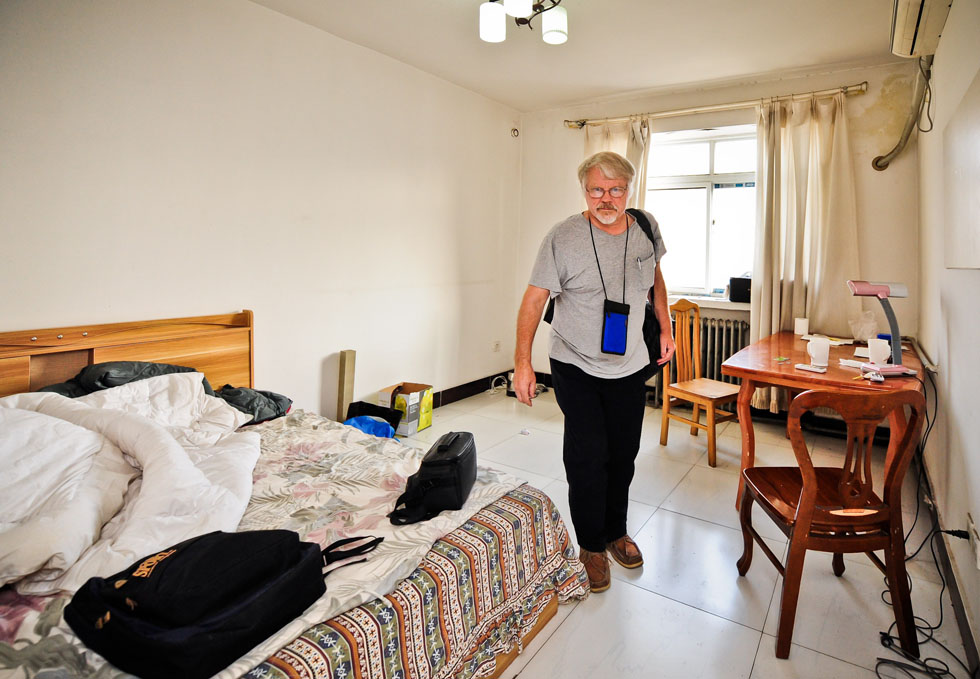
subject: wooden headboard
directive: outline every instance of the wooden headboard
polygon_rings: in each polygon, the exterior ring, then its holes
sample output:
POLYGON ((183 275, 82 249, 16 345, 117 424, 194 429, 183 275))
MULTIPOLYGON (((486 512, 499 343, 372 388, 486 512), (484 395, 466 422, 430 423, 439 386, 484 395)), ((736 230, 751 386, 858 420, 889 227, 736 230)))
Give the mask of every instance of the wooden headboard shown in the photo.
POLYGON ((85 366, 108 361, 129 360, 176 364, 193 368, 203 373, 216 390, 226 384, 253 387, 253 316, 250 310, 230 314, 58 328, 0 333, 0 397, 32 390, 71 379, 85 366))

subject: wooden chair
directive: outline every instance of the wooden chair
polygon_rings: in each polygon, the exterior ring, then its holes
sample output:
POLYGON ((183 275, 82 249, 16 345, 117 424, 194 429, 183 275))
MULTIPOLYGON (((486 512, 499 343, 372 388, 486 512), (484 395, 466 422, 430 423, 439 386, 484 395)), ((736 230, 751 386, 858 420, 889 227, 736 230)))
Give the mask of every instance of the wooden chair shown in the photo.
POLYGON ((792 401, 789 413, 790 436, 799 467, 753 467, 742 470, 745 484, 739 513, 745 549, 737 564, 739 575, 745 575, 752 562, 753 538, 783 577, 775 656, 786 659, 789 655, 806 550, 833 552, 833 572, 839 577, 845 572, 843 553, 864 552, 886 576, 902 648, 917 658, 919 653, 907 579, 901 504, 902 484, 920 435, 925 409, 924 395, 913 391, 849 394, 807 390, 792 401), (799 423, 802 413, 823 405, 840 413, 847 425, 847 449, 841 467, 813 467, 799 423), (898 419, 904 422, 906 405, 911 411, 905 428, 892 427, 885 464, 882 496, 875 493, 871 470, 871 450, 876 426, 898 408, 898 419), (752 504, 757 503, 790 539, 785 565, 780 562, 752 526, 752 504), (875 553, 884 549, 884 563, 875 553))
POLYGON ((666 445, 668 440, 669 420, 673 419, 691 425, 690 434, 696 436, 699 429, 708 432, 708 462, 711 467, 716 466, 716 424, 737 418, 736 413, 716 412, 717 406, 737 400, 739 385, 701 377, 700 312, 698 305, 685 299, 681 299, 669 307, 675 317, 675 331, 677 382, 669 385, 664 389, 660 445, 666 445), (691 419, 671 412, 671 398, 691 402, 693 411, 691 419), (706 423, 700 423, 700 408, 706 411, 706 423))

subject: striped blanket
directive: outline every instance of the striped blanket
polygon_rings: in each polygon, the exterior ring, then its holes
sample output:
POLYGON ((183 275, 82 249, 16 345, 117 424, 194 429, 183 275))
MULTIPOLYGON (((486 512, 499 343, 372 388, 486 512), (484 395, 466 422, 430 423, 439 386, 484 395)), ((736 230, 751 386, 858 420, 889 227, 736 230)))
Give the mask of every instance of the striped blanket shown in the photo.
POLYGON ((548 496, 526 484, 507 494, 435 543, 419 567, 389 594, 373 600, 311 628, 246 675, 251 679, 409 679, 427 679, 484 677, 494 674, 496 654, 510 651, 535 624, 541 611, 554 595, 561 602, 588 596, 587 578, 582 565, 574 556, 563 521, 548 496))

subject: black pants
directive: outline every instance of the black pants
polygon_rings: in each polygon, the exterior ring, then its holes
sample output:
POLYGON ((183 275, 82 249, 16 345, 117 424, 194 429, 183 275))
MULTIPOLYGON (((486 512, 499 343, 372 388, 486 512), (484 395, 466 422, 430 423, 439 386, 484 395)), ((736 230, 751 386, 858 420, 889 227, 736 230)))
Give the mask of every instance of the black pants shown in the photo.
POLYGON ((551 367, 556 399, 564 415, 564 435, 563 458, 568 483, 571 518, 579 544, 583 549, 596 552, 604 551, 608 542, 618 539, 627 533, 627 508, 629 487, 634 474, 634 461, 638 451, 645 405, 645 382, 642 371, 622 378, 607 379, 591 376, 575 366, 551 359, 551 367))

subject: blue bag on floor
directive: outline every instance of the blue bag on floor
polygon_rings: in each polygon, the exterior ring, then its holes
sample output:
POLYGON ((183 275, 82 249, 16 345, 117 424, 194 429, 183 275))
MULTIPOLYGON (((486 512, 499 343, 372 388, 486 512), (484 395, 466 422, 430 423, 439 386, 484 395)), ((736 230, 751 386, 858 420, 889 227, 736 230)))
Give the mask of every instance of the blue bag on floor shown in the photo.
POLYGON ((352 426, 368 434, 383 438, 393 438, 395 430, 388 422, 369 416, 364 415, 350 418, 343 423, 352 426))

